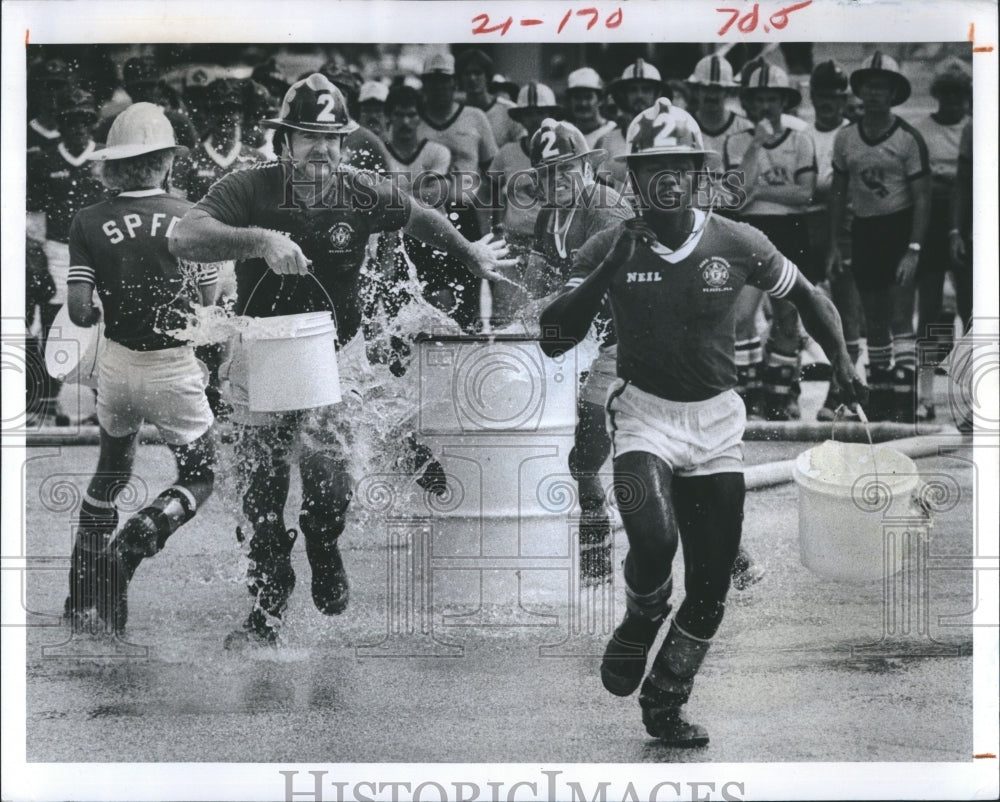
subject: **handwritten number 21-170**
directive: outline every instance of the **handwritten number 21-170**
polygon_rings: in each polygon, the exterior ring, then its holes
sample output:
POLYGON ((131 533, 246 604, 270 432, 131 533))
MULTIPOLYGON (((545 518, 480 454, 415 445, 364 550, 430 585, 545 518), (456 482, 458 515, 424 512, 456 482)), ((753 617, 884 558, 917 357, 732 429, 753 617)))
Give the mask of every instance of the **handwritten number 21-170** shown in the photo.
MULTIPOLYGON (((471 20, 473 24, 472 35, 498 33, 502 36, 506 35, 514 22, 514 18, 510 16, 498 24, 491 25, 489 15, 485 13, 474 16, 471 20)), ((573 15, 590 18, 586 25, 586 30, 591 30, 598 22, 601 14, 597 8, 585 8, 574 11, 569 9, 562 18, 555 33, 561 34, 573 15)), ((621 8, 608 15, 604 22, 606 28, 611 29, 619 27, 623 19, 623 14, 621 8)), ((521 18, 518 23, 524 27, 540 25, 544 23, 543 19, 521 18)))
MULTIPOLYGON (((740 33, 751 33, 756 29, 759 19, 759 4, 754 3, 751 11, 740 17, 740 9, 719 8, 715 9, 721 13, 731 14, 731 18, 718 30, 718 36, 723 36, 735 23, 740 33)), ((769 24, 763 25, 765 33, 769 33, 772 27, 777 30, 785 29, 789 21, 788 16, 791 12, 796 11, 811 5, 812 0, 805 1, 780 10, 771 15, 768 20, 769 24)))

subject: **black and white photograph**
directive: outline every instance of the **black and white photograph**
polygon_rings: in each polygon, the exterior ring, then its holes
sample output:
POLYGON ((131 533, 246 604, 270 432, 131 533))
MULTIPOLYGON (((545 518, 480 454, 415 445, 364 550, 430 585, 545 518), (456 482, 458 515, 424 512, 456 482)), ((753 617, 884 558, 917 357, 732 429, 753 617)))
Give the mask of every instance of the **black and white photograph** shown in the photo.
POLYGON ((3 800, 519 800, 992 799, 999 793, 1000 311, 997 268, 997 5, 983 1, 624 2, 359 0, 222 3, 3 1, 3 594, 3 800))

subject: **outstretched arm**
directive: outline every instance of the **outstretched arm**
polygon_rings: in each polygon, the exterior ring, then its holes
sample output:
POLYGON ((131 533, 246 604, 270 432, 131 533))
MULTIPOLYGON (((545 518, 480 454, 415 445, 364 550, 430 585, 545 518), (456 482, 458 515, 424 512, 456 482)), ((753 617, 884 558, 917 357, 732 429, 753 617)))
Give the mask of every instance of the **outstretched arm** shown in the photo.
POLYGON ((504 277, 497 272, 501 269, 514 267, 517 263, 516 259, 507 258, 507 248, 503 240, 493 241, 491 234, 475 242, 467 240, 445 217, 415 199, 411 199, 411 212, 403 231, 415 238, 440 250, 445 251, 461 259, 475 276, 495 280, 504 281, 504 277))
POLYGON ((192 208, 175 227, 169 241, 170 252, 179 258, 194 262, 218 262, 232 260, 236 261, 254 258, 263 258, 271 270, 279 274, 304 274, 308 272, 309 262, 295 242, 281 232, 251 227, 244 228, 231 226, 216 219, 203 209, 192 208))
POLYGON ((791 290, 786 297, 797 308, 804 327, 811 337, 819 344, 830 361, 837 386, 841 388, 849 401, 867 403, 867 388, 858 376, 847 350, 840 317, 832 301, 812 285, 800 272, 791 290))

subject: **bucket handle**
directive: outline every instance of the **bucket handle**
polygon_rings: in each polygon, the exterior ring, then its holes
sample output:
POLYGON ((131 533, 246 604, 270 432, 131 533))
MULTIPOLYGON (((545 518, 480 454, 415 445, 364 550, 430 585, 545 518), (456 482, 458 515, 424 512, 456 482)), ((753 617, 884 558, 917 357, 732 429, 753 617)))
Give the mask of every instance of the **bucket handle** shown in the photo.
MULTIPOLYGON (((331 297, 323 285, 312 270, 308 270, 306 274, 314 280, 322 293, 326 298, 329 304, 334 324, 336 330, 339 331, 335 307, 331 297)), ((246 304, 244 308, 249 307, 251 301, 258 288, 271 271, 268 268, 262 275, 253 288, 247 298, 246 304)), ((281 278, 282 286, 286 276, 282 274, 281 278)), ((290 274, 292 277, 297 278, 299 274, 290 274)))
MULTIPOLYGON (((875 478, 876 488, 880 487, 880 483, 877 466, 876 454, 871 433, 869 420, 859 402, 856 406, 856 412, 865 429, 869 444, 875 478)), ((842 403, 835 410, 834 418, 831 424, 831 440, 836 441, 835 434, 836 424, 843 419, 844 416, 849 409, 846 404, 842 403)))

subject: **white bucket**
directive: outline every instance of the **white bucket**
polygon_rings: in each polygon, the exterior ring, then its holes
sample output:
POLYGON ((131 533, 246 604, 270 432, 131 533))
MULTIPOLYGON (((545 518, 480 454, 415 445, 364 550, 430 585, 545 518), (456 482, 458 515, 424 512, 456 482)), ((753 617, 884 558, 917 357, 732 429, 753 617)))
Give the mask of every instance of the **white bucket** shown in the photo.
POLYGON ((98 363, 107 343, 104 333, 104 325, 103 318, 95 325, 88 327, 76 326, 70 319, 67 305, 63 305, 57 313, 47 338, 44 358, 47 371, 52 377, 68 383, 76 383, 93 388, 97 388, 98 363))
POLYGON ((247 356, 249 409, 254 412, 279 412, 315 408, 340 402, 341 396, 335 346, 336 328, 331 312, 305 313, 254 319, 248 330, 241 335, 247 356))
POLYGON ((873 448, 869 445, 829 440, 799 455, 792 474, 799 489, 799 540, 801 561, 805 567, 822 577, 839 581, 856 582, 877 580, 885 576, 887 559, 894 573, 903 567, 905 539, 891 534, 893 523, 905 525, 926 516, 913 499, 919 484, 918 470, 910 458, 886 445, 873 448))

